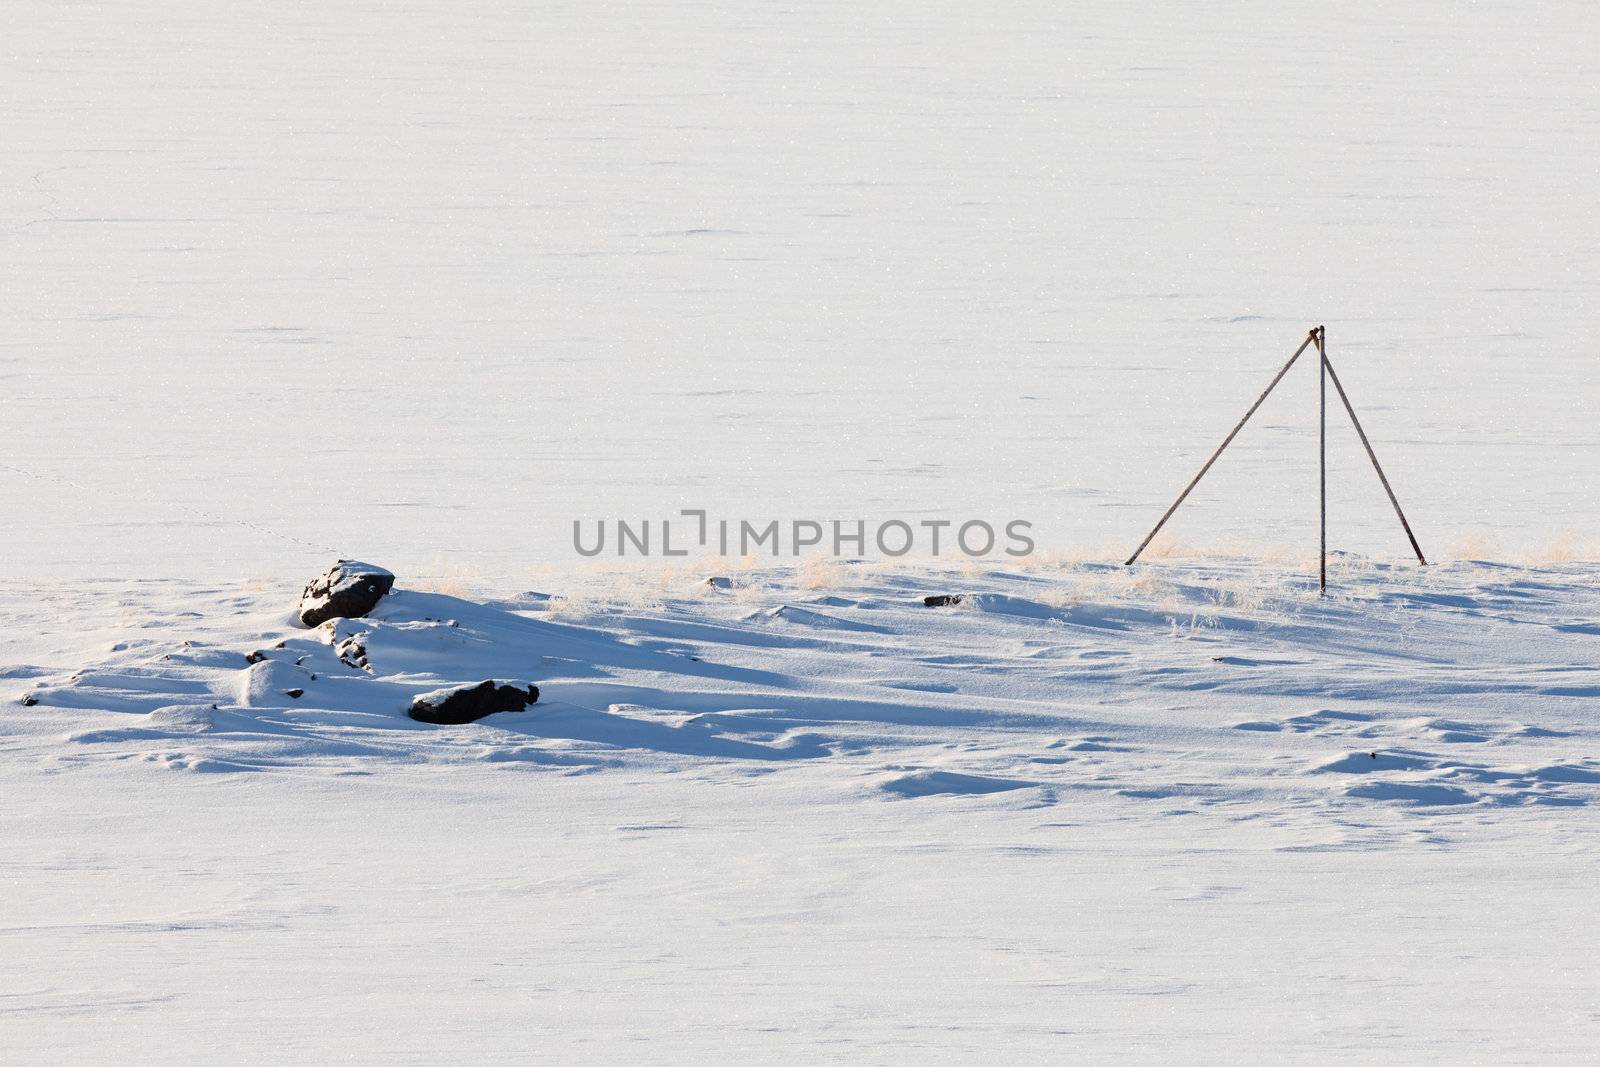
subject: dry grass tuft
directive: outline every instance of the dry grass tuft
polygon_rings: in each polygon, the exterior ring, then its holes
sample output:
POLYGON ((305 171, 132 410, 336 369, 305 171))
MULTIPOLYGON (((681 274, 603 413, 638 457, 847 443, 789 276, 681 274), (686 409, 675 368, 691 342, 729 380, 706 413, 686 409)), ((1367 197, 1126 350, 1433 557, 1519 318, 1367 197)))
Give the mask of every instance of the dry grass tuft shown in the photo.
POLYGON ((1549 539, 1526 546, 1519 555, 1519 562, 1529 566, 1545 566, 1600 559, 1600 546, 1592 541, 1581 541, 1573 530, 1564 530, 1556 533, 1549 539))
POLYGON ((826 591, 838 589, 848 574, 848 567, 841 562, 823 557, 812 557, 805 560, 798 570, 797 581, 798 588, 810 591, 826 591))

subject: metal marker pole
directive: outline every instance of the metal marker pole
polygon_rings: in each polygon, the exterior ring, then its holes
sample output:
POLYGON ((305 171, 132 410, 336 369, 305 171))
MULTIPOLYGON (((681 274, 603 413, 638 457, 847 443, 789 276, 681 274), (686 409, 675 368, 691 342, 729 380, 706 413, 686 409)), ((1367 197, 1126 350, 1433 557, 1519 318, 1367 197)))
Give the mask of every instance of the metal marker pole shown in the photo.
POLYGON ((1350 418, 1401 523, 1420 564, 1426 566, 1427 562, 1393 490, 1377 458, 1368 438, 1334 369, 1324 353, 1322 359, 1327 374, 1332 380, 1338 394, 1350 418))
POLYGON ((1319 505, 1320 533, 1319 581, 1319 595, 1325 595, 1327 582, 1326 556, 1327 552, 1327 438, 1326 421, 1327 399, 1327 371, 1328 365, 1325 352, 1325 327, 1320 325, 1315 330, 1319 355, 1319 505))
POLYGON ((1312 330, 1258 398, 1234 427, 1196 475, 1183 490, 1131 556, 1125 562, 1125 566, 1131 566, 1204 476, 1304 351, 1317 337, 1317 330, 1312 330))

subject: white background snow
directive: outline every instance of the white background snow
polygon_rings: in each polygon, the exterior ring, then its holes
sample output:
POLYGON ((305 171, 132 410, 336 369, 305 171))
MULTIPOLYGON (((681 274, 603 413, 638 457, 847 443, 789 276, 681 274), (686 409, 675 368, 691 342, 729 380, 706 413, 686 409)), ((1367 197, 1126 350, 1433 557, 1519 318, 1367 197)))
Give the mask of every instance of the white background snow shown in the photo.
POLYGON ((0 33, 0 790, 0 1047, 23 1060, 353 1059, 915 1061, 1211 1058, 1583 1061, 1600 1042, 1594 812, 1599 809, 1595 408, 1600 13, 1592 4, 1090 5, 1020 4, 50 4, 8 4, 0 33), (738 518, 1029 518, 1046 556, 1026 563, 690 564, 593 573, 570 550, 572 519, 667 517, 688 506, 738 518), (1174 522, 1172 538, 1213 554, 1114 566, 1316 322, 1436 567, 1418 571, 1342 414, 1330 418, 1336 589, 1321 603, 1307 581, 1315 530, 1315 364, 1298 367, 1174 522), (297 588, 341 554, 375 560, 401 576, 368 630, 373 674, 340 665, 323 636, 290 625, 297 588), (489 676, 531 677, 545 694, 529 712, 438 730, 403 718, 409 693, 489 676), (243 654, 282 641, 293 651, 247 669, 243 654), (920 597, 950 590, 975 597, 935 612, 920 597))
MULTIPOLYGON (((671 514, 683 506, 798 517, 1000 513, 1034 520, 1050 546, 1134 540, 1312 324, 1327 323, 1330 350, 1430 542, 1495 539, 1512 548, 1594 525, 1592 298, 1600 266, 1596 12, 1592 5, 1412 4, 1285 10, 1282 5, 830 4, 166 4, 158 16, 133 7, 22 2, 7 6, 3 90, 4 385, 8 432, 0 489, 5 573, 236 577, 316 570, 326 556, 242 522, 414 573, 446 562, 499 575, 569 557, 571 518, 671 514)), ((1314 505, 1314 373, 1295 374, 1175 531, 1193 544, 1305 542, 1314 505)), ((1348 429, 1334 433, 1336 543, 1355 550, 1400 549, 1348 429)))

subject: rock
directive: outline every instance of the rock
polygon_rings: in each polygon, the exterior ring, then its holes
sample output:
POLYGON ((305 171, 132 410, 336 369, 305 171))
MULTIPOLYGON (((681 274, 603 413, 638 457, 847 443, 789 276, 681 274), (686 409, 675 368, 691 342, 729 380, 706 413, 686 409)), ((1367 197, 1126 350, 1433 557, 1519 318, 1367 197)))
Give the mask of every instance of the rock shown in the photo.
POLYGON ((292 688, 284 691, 285 694, 292 699, 298 699, 304 694, 304 690, 301 688, 292 688))
POLYGON ((21 699, 22 706, 27 707, 37 706, 38 702, 38 699, 31 695, 24 695, 21 699))
POLYGON ((434 724, 466 724, 498 712, 519 711, 538 700, 539 692, 537 686, 521 682, 491 680, 478 683, 450 687, 421 694, 414 698, 409 714, 414 720, 434 724))
POLYGON ((964 596, 960 594, 939 594, 924 597, 923 604, 928 607, 941 607, 958 605, 963 602, 964 596))
POLYGON ((338 659, 346 665, 372 674, 372 670, 368 657, 367 651, 363 641, 367 633, 363 632, 346 638, 336 643, 334 647, 338 659))
POLYGON ((307 585, 300 600, 299 617, 306 627, 315 627, 332 618, 357 618, 367 615, 393 586, 396 576, 386 569, 357 561, 340 560, 328 572, 307 585))
POLYGON ((347 666, 370 673, 374 673, 365 644, 371 633, 371 629, 355 620, 339 620, 326 630, 326 637, 340 662, 347 666))

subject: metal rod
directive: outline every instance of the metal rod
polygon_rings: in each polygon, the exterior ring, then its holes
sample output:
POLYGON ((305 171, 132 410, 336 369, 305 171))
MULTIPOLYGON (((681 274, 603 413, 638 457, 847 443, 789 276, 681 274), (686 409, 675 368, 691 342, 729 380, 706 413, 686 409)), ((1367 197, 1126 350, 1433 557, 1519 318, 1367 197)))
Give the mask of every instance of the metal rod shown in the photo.
POLYGON ((1155 526, 1125 563, 1125 566, 1131 566, 1204 476, 1300 356, 1317 336, 1313 329, 1261 394, 1163 515, 1155 526))
POLYGON ((1427 562, 1401 507, 1350 401, 1331 363, 1323 352, 1321 356, 1323 367, 1331 379, 1385 490, 1420 563, 1426 567, 1427 562))
POLYGON ((1327 363, 1325 351, 1325 327, 1320 325, 1315 330, 1319 355, 1319 508, 1320 532, 1319 580, 1319 595, 1325 595, 1327 582, 1326 558, 1327 554, 1327 433, 1326 422, 1327 400, 1327 363))

